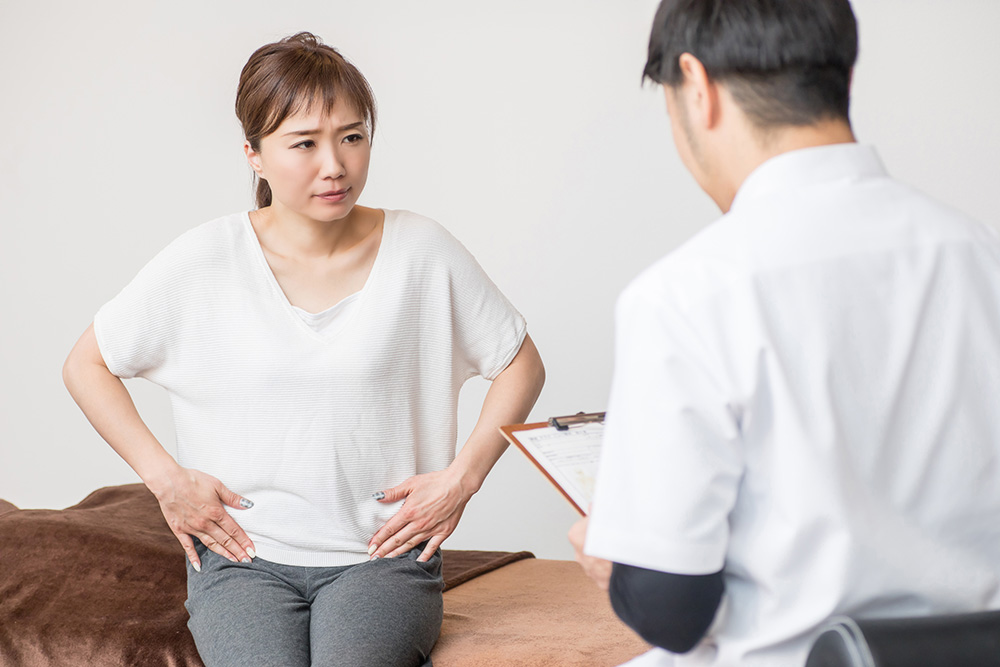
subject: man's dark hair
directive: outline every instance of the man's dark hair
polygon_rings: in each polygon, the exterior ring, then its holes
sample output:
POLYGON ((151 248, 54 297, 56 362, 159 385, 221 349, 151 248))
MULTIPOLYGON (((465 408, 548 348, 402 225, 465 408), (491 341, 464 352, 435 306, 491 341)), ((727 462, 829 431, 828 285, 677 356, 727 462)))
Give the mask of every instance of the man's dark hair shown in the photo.
POLYGON ((768 129, 783 126, 803 126, 829 119, 848 119, 850 77, 858 52, 857 24, 849 0, 663 0, 654 19, 644 77, 673 88, 683 82, 678 58, 687 51, 701 61, 710 77, 725 84, 741 108, 759 128, 768 129))

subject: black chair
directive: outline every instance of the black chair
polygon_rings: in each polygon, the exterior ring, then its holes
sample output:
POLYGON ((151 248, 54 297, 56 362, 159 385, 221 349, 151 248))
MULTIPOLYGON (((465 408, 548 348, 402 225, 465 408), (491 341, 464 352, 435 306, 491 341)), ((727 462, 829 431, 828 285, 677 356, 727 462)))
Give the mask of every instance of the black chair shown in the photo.
POLYGON ((924 617, 862 620, 844 617, 832 619, 813 644, 805 667, 1000 667, 1000 610, 958 615, 924 617))

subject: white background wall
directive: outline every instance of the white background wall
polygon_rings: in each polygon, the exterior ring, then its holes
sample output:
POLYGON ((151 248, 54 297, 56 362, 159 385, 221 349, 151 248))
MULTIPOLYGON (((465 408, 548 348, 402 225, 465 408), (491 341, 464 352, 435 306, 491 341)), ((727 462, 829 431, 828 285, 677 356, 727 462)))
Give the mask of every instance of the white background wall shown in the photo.
MULTIPOLYGON (((659 90, 638 85, 655 0, 510 0, 500 3, 441 0, 305 1, 228 0, 155 2, 18 0, 0 3, 0 495, 22 507, 65 507, 97 487, 138 480, 92 430, 61 385, 61 362, 96 310, 128 281, 148 259, 180 233, 206 220, 251 206, 249 176, 232 107, 239 70, 256 46, 306 28, 338 47, 366 73, 379 99, 381 116, 364 204, 414 210, 438 219, 465 243, 526 317, 550 377, 532 417, 604 409, 611 370, 612 309, 615 296, 633 275, 715 218, 716 212, 674 156, 659 90)), ((1000 3, 988 0, 858 0, 862 53, 855 77, 854 124, 860 140, 876 144, 893 174, 995 225, 1000 101, 1000 3)), ((571 558, 564 535, 575 513, 513 449, 504 456, 447 547, 533 551, 541 557, 571 558)), ((161 390, 141 381, 128 383, 143 415, 165 444, 174 442, 168 403, 161 390)), ((486 386, 473 380, 462 395, 460 431, 469 433, 486 386)))

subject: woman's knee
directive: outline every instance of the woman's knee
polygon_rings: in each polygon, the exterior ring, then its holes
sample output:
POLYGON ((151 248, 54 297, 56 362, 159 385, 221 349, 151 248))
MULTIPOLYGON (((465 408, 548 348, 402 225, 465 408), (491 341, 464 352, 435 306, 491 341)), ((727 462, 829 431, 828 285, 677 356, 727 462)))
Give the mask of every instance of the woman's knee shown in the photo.
POLYGON ((378 665, 394 665, 416 667, 424 664, 439 635, 443 616, 443 602, 441 593, 440 560, 430 563, 416 563, 414 558, 399 557, 360 565, 327 588, 312 604, 312 640, 314 665, 348 665, 352 667, 374 667, 378 665))
POLYGON ((202 572, 189 571, 187 608, 190 616, 188 625, 200 655, 207 667, 245 667, 249 664, 282 667, 306 667, 310 666, 309 643, 309 606, 293 588, 278 580, 263 568, 264 564, 236 565, 218 556, 219 564, 211 556, 204 558, 202 572))

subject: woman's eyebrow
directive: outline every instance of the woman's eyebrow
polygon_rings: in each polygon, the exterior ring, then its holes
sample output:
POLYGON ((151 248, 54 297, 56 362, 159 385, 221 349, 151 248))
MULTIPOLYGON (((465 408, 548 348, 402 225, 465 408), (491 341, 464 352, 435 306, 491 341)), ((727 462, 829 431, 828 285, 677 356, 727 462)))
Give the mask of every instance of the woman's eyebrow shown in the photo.
MULTIPOLYGON (((290 136, 294 135, 299 136, 318 134, 322 132, 322 128, 313 128, 309 129, 293 130, 285 133, 281 136, 290 136)), ((364 126, 364 121, 358 121, 353 123, 339 127, 336 131, 341 132, 346 131, 364 126)))

